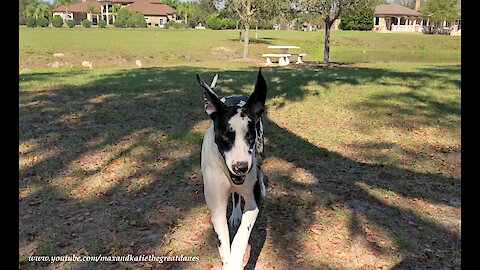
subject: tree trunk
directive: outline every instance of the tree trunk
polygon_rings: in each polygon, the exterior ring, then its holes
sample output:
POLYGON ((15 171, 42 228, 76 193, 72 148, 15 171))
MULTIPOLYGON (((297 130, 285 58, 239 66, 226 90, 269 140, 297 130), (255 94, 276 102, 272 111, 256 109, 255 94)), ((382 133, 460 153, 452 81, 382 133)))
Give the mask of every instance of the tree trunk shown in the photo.
POLYGON ((186 13, 185 16, 185 24, 189 25, 188 24, 188 13, 186 13))
POLYGON ((258 24, 256 24, 255 38, 256 41, 258 38, 258 24))
POLYGON ((329 61, 330 45, 330 29, 333 23, 331 20, 327 19, 325 19, 325 37, 324 56, 324 63, 327 64, 328 67, 330 63, 329 61))
POLYGON ((249 29, 250 25, 249 23, 245 23, 245 29, 244 42, 244 46, 243 59, 247 59, 248 57, 248 51, 249 35, 249 29))

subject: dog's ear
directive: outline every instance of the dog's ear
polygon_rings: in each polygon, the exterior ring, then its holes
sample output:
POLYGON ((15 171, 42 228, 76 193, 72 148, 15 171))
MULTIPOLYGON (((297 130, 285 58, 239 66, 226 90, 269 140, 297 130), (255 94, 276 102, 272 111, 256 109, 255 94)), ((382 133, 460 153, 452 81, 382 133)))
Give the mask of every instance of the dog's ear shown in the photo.
POLYGON ((261 73, 261 69, 260 67, 258 74, 254 92, 251 94, 247 102, 244 106, 244 108, 250 110, 256 117, 260 117, 260 115, 264 112, 265 108, 266 95, 267 91, 267 85, 265 80, 261 73))
POLYGON ((215 86, 216 87, 217 82, 218 78, 218 74, 216 74, 213 79, 211 84, 210 87, 212 90, 215 86))
MULTIPOLYGON (((205 105, 205 109, 208 115, 213 119, 218 112, 224 109, 224 105, 221 101, 217 94, 202 80, 198 73, 197 74, 197 79, 200 85, 205 89, 204 94, 205 105)), ((216 84, 216 79, 219 76, 215 76, 214 80, 212 83, 212 85, 216 84)))

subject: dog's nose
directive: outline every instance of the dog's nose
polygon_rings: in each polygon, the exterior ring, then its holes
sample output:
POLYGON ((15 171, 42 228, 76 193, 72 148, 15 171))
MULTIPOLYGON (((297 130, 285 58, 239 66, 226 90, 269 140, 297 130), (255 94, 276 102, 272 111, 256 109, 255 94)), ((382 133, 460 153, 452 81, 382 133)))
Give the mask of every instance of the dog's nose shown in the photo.
POLYGON ((233 171, 237 174, 243 174, 247 172, 248 168, 248 162, 238 162, 234 163, 232 167, 233 167, 233 171))

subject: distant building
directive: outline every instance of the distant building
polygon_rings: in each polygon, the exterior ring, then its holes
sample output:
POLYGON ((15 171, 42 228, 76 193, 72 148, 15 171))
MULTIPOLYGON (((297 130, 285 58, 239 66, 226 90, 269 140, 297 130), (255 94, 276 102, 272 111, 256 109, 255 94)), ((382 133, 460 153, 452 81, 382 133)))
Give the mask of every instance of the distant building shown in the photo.
POLYGON ((179 15, 177 11, 171 7, 162 3, 157 0, 110 0, 106 1, 88 0, 84 0, 80 3, 71 4, 67 7, 64 5, 53 9, 53 16, 60 15, 65 20, 74 20, 78 25, 85 19, 91 20, 95 26, 99 20, 106 20, 108 25, 113 25, 117 16, 109 10, 115 4, 119 4, 121 8, 125 8, 130 11, 141 12, 144 16, 149 27, 163 27, 169 20, 177 21, 179 15), (89 4, 90 5, 94 6, 98 13, 91 16, 85 12, 89 4))
MULTIPOLYGON (((374 31, 385 32, 402 32, 423 33, 427 33, 432 31, 433 24, 430 21, 429 17, 420 12, 420 0, 416 0, 415 10, 396 3, 387 3, 376 6, 374 14, 374 31)), ((436 25, 452 35, 461 35, 461 18, 452 22, 443 21, 442 25, 436 25)), ((461 5, 461 1, 459 0, 456 6, 460 13, 461 5)))
POLYGON ((424 15, 422 13, 396 3, 388 3, 376 6, 374 14, 374 31, 379 31, 386 32, 384 31, 401 32, 422 32, 423 26, 428 25, 429 21, 424 19, 424 15))

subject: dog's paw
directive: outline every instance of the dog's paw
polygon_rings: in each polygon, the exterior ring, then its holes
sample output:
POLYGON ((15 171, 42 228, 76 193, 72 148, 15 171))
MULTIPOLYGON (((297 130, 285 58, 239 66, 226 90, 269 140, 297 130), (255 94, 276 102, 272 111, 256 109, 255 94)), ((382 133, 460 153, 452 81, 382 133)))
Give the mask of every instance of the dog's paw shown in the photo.
POLYGON ((231 227, 235 227, 239 225, 241 222, 242 216, 242 212, 240 211, 235 211, 235 208, 233 212, 232 210, 232 213, 229 219, 229 223, 231 227))

